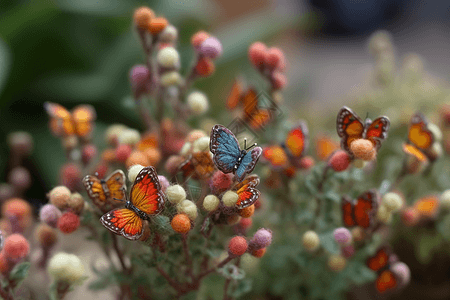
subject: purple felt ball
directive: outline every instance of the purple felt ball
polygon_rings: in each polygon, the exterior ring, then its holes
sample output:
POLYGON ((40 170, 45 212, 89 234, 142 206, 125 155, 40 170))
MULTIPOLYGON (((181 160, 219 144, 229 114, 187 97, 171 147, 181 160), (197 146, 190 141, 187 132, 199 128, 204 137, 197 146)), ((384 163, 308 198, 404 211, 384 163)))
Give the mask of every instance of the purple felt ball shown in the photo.
POLYGON ((55 206, 52 204, 45 204, 40 210, 39 216, 40 216, 41 221, 42 221, 50 226, 55 227, 56 227, 58 220, 61 216, 62 214, 60 210, 55 206))
POLYGON ((200 45, 199 52, 200 53, 204 56, 214 59, 222 55, 222 45, 220 41, 216 38, 214 37, 209 37, 200 45))
POLYGON ((271 244, 272 240, 272 233, 269 229, 260 228, 254 235, 249 244, 249 247, 252 251, 260 249, 265 248, 271 244))
POLYGON ((342 245, 342 246, 350 244, 352 241, 352 235, 350 231, 346 228, 345 227, 341 227, 334 230, 334 238, 337 244, 342 245))
POLYGON ((398 278, 401 285, 406 285, 409 283, 411 276, 410 270, 408 266, 404 263, 402 262, 398 262, 394 264, 393 264, 391 268, 391 270, 397 277, 398 278))

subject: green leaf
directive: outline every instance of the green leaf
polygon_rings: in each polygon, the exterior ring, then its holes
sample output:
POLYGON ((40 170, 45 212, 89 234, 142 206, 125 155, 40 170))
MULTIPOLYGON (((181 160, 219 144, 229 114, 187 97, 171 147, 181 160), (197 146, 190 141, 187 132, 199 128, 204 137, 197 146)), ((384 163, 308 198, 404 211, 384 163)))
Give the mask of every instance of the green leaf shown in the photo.
POLYGON ((16 265, 11 272, 9 276, 9 279, 15 283, 15 286, 17 286, 27 277, 29 269, 31 264, 28 262, 23 262, 23 263, 16 265))
POLYGON ((333 231, 329 231, 324 233, 319 235, 319 236, 321 243, 321 244, 325 250, 331 254, 338 254, 339 252, 339 248, 337 244, 334 239, 334 235, 333 231))

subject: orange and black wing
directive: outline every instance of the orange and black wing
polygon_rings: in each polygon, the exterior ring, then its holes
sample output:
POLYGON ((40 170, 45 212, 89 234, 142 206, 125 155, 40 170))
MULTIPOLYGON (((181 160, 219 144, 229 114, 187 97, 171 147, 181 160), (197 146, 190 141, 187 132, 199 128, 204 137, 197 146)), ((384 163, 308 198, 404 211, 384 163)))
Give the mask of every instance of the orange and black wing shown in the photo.
POLYGON ((379 293, 383 293, 389 290, 393 289, 397 287, 397 279, 395 275, 392 271, 388 270, 383 270, 378 276, 375 283, 376 288, 379 293))
POLYGON ((247 121, 250 127, 254 129, 260 129, 267 125, 269 123, 270 123, 272 117, 271 112, 269 109, 264 108, 260 108, 256 107, 250 114, 251 115, 247 115, 247 121))
POLYGON ((261 193, 256 188, 260 181, 259 177, 256 175, 248 175, 243 181, 239 183, 233 188, 239 196, 236 206, 237 209, 242 209, 254 204, 259 197, 261 193))
POLYGON ((299 158, 303 156, 307 150, 309 145, 309 141, 308 128, 304 121, 300 121, 298 125, 293 128, 289 131, 285 140, 284 146, 288 155, 291 159, 291 164, 298 165, 299 158))
POLYGON ((126 196, 125 194, 126 190, 126 178, 124 172, 121 170, 116 170, 110 175, 108 177, 105 181, 107 191, 105 191, 106 193, 112 200, 116 201, 118 201, 113 198, 125 200, 126 196))
POLYGON ((369 190, 360 195, 354 204, 354 213, 355 221, 356 225, 365 228, 365 229, 370 227, 373 225, 374 219, 378 209, 378 193, 374 190, 369 190))
POLYGON ((385 247, 380 247, 382 248, 378 249, 374 256, 368 258, 366 262, 366 264, 371 270, 375 271, 379 271, 387 267, 389 263, 390 257, 390 251, 389 249, 385 247))
POLYGON ((346 196, 342 197, 342 210, 343 220, 344 226, 348 227, 352 227, 356 225, 353 207, 352 200, 350 199, 346 196))
POLYGON ((286 152, 284 147, 277 145, 273 145, 271 146, 263 147, 262 156, 263 161, 269 162, 271 166, 275 169, 281 169, 287 167, 289 162, 289 158, 286 152))
POLYGON ((142 169, 138 174, 132 187, 130 195, 130 200, 133 205, 141 211, 148 215, 152 215, 157 214, 162 211, 164 207, 165 201, 164 195, 161 190, 161 186, 155 169, 153 166, 149 166, 142 169))
POLYGON ((94 122, 96 118, 96 113, 94 108, 90 105, 79 105, 72 110, 72 119, 74 126, 76 135, 83 138, 89 138, 93 130, 94 126, 94 122))
POLYGON ((246 121, 251 121, 254 114, 256 114, 258 106, 258 94, 255 88, 249 88, 244 94, 242 100, 243 108, 244 112, 244 116, 243 116, 246 121))
POLYGON ((236 78, 234 82, 231 90, 230 93, 227 98, 226 103, 226 107, 230 110, 234 110, 239 104, 244 90, 244 86, 241 80, 237 78, 236 78))
POLYGON ((338 149, 339 149, 339 144, 330 138, 330 137, 324 135, 319 137, 316 140, 316 154, 319 159, 323 161, 328 159, 332 153, 338 149))
POLYGON ((350 145, 352 141, 356 139, 363 138, 363 135, 365 127, 363 122, 361 118, 354 113, 350 108, 344 106, 339 110, 337 117, 337 132, 341 140, 341 147, 350 154, 352 154, 350 149, 350 145))
POLYGON ((70 112, 65 108, 61 105, 55 103, 47 102, 43 104, 46 111, 50 118, 49 126, 53 134, 59 137, 63 137, 70 136, 75 134, 75 127, 72 120, 72 116, 70 112))
POLYGON ((387 137, 390 125, 390 122, 388 118, 384 116, 383 116, 374 120, 367 128, 365 134, 365 138, 370 140, 376 148, 377 152, 381 146, 381 144, 387 137))
POLYGON ((107 202, 107 196, 103 188, 102 182, 101 181, 97 176, 91 175, 86 175, 83 180, 83 183, 89 197, 94 203, 97 206, 101 208, 105 206, 107 202))
POLYGON ((213 174, 215 170, 215 165, 209 151, 205 152, 196 152, 189 156, 189 158, 180 165, 179 169, 182 173, 184 178, 188 178, 190 177, 197 180, 201 180, 210 178, 213 174))
POLYGON ((137 240, 142 236, 143 232, 143 220, 133 211, 126 208, 121 209, 116 209, 109 212, 103 215, 100 219, 101 223, 109 230, 116 234, 121 235, 130 240, 137 240))
POLYGON ((433 133, 428 129, 428 122, 424 115, 420 113, 417 113, 412 117, 408 131, 408 143, 411 144, 417 148, 430 158, 427 154, 431 149, 435 140, 433 133))

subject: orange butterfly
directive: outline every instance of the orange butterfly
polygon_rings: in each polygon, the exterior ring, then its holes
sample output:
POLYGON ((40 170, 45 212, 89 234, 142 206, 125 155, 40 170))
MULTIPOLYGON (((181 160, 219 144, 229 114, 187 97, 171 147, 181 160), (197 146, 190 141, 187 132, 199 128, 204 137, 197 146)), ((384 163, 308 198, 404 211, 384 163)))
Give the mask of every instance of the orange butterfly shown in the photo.
POLYGON ((243 83, 240 79, 235 79, 230 93, 227 99, 226 103, 226 107, 230 110, 235 110, 240 103, 243 106, 242 119, 254 129, 259 129, 266 125, 270 122, 272 118, 271 111, 266 108, 262 108, 258 107, 258 93, 255 88, 245 88, 243 83))
POLYGON ((319 159, 323 161, 327 160, 333 152, 339 149, 339 144, 330 138, 329 136, 324 135, 316 138, 316 154, 318 158, 319 159))
POLYGON ((204 152, 196 152, 189 155, 189 158, 180 165, 179 169, 182 173, 184 178, 190 177, 196 180, 204 180, 210 178, 213 174, 216 169, 210 151, 204 152))
POLYGON ((263 148, 262 156, 263 160, 268 161, 274 170, 283 170, 288 175, 295 172, 296 169, 300 168, 300 160, 308 149, 309 143, 308 127, 304 121, 300 121, 298 125, 294 127, 289 131, 285 140, 281 145, 276 145, 268 146, 263 148))
POLYGON ((60 137, 64 137, 76 135, 82 138, 89 138, 93 130, 96 117, 95 109, 90 105, 81 105, 77 106, 70 112, 62 106, 56 103, 47 102, 43 105, 50 118, 49 126, 54 135, 60 137))
POLYGON ((374 271, 378 273, 375 283, 376 288, 378 292, 382 293, 388 290, 396 288, 398 284, 398 281, 394 273, 389 269, 391 264, 397 260, 396 256, 391 254, 391 251, 386 247, 381 247, 376 253, 373 257, 368 258, 366 263, 369 268, 374 271))
POLYGON ((342 199, 343 223, 347 227, 359 226, 366 229, 372 226, 374 221, 374 218, 378 210, 378 202, 379 196, 376 190, 371 189, 365 192, 361 195, 354 201, 345 196, 342 199))
POLYGON ((115 170, 109 177, 105 179, 99 179, 97 174, 95 175, 86 175, 83 180, 84 185, 88 195, 93 201, 95 205, 101 209, 102 211, 110 209, 116 206, 122 202, 113 199, 125 199, 126 183, 126 178, 124 172, 120 170, 115 170))
POLYGON ((239 210, 250 206, 256 202, 260 195, 260 191, 256 189, 260 182, 259 176, 253 174, 246 177, 243 181, 239 182, 234 186, 233 185, 232 191, 235 191, 239 197, 237 202, 234 207, 239 210))
POLYGON ((387 137, 390 125, 390 121, 386 116, 382 116, 372 121, 371 119, 367 118, 365 122, 348 107, 344 106, 339 110, 337 117, 337 132, 341 140, 341 148, 351 155, 353 155, 350 149, 351 142, 357 139, 366 139, 370 140, 378 151, 381 146, 381 144, 387 137))
POLYGON ((137 240, 143 235, 143 221, 149 219, 149 215, 153 215, 157 214, 163 210, 165 202, 165 197, 161 190, 161 186, 155 168, 151 166, 142 169, 138 174, 131 189, 130 196, 126 201, 125 208, 119 209, 115 209, 103 215, 100 220, 103 225, 115 234, 121 235, 130 240, 137 240))
POLYGON ((404 151, 413 155, 417 157, 418 159, 423 160, 423 156, 425 156, 432 162, 437 158, 432 154, 432 149, 435 139, 434 135, 428 128, 428 121, 422 113, 418 112, 411 119, 410 125, 408 131, 408 142, 403 145, 404 151))

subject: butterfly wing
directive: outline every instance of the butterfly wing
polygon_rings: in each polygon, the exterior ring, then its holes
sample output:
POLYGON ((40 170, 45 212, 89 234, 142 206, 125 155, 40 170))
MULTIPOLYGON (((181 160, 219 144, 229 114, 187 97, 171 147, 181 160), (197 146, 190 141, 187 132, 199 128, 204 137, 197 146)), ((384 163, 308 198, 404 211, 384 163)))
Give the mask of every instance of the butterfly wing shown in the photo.
POLYGON ((83 183, 89 197, 94 203, 96 205, 99 207, 104 207, 106 204, 107 197, 104 190, 100 179, 99 180, 96 176, 90 175, 86 175, 83 180, 83 183))
POLYGON ((423 114, 417 113, 411 118, 410 126, 408 132, 408 141, 415 146, 421 150, 429 150, 432 146, 434 142, 434 136, 432 132, 427 128, 428 122, 423 114))
POLYGON ((350 145, 353 140, 358 139, 363 137, 364 130, 365 126, 361 118, 354 113, 350 108, 344 106, 339 110, 337 118, 337 132, 341 140, 341 147, 349 153, 351 153, 350 149, 350 145))
POLYGON ((234 168, 238 161, 241 155, 241 151, 237 140, 233 133, 228 129, 221 125, 215 125, 212 129, 210 139, 210 150, 214 155, 213 159, 218 169, 225 173, 229 173, 234 171, 234 168))
POLYGON ((44 107, 47 113, 50 117, 49 126, 53 134, 59 137, 66 136, 75 135, 75 128, 72 122, 72 117, 69 111, 61 105, 59 104, 49 102, 45 102, 44 107))
POLYGON ((390 125, 390 121, 387 117, 383 116, 376 119, 370 124, 366 130, 365 134, 365 138, 370 140, 373 143, 377 150, 381 147, 381 144, 387 137, 390 125))
POLYGON ((116 209, 109 212, 103 215, 100 219, 101 223, 109 230, 116 234, 121 235, 130 240, 137 240, 142 236, 143 232, 143 222, 141 218, 133 211, 125 208, 121 209, 116 209))
POLYGON ((133 205, 140 210, 148 215, 152 215, 157 214, 163 210, 164 206, 165 199, 163 194, 161 190, 161 186, 155 169, 153 166, 149 166, 142 169, 138 174, 132 187, 130 195, 130 200, 133 205))
POLYGON ((350 200, 347 196, 343 196, 345 197, 342 197, 342 206, 343 222, 346 227, 352 227, 356 225, 354 216, 353 212, 353 205, 351 199, 350 200))
POLYGON ((316 153, 318 158, 323 161, 327 159, 332 153, 338 149, 339 149, 339 144, 327 136, 322 136, 316 139, 316 153))
POLYGON ((289 159, 284 147, 278 145, 274 145, 272 146, 268 146, 263 148, 262 155, 263 160, 269 162, 274 169, 278 169, 286 167, 288 165, 289 159))
POLYGON ((302 157, 307 150, 309 143, 308 127, 304 121, 301 121, 298 125, 290 130, 285 140, 284 147, 288 150, 286 151, 291 158, 291 162, 295 165, 299 164, 298 163, 298 159, 302 157))
POLYGON ((113 198, 125 200, 126 196, 125 194, 126 190, 126 178, 124 172, 121 170, 116 170, 110 175, 108 177, 105 181, 106 181, 106 186, 108 190, 107 193, 111 199, 115 199, 113 198))
POLYGON ((254 129, 261 129, 271 121, 271 113, 269 109, 256 108, 249 116, 248 114, 248 119, 247 121, 250 127, 254 129))
MULTIPOLYGON (((192 160, 192 156, 190 155, 188 159, 181 163, 179 167, 179 172, 180 170, 182 174, 185 179, 186 179, 192 176, 195 176, 195 169, 194 165, 191 160, 192 160)), ((193 178, 196 179, 198 178, 193 178)))
POLYGON ((397 286, 397 279, 395 275, 392 271, 388 270, 383 270, 378 276, 376 280, 376 288, 379 293, 382 293, 388 290, 393 289, 397 286))
POLYGON ((260 196, 260 192, 256 188, 260 181, 259 177, 256 175, 248 175, 243 181, 236 184, 232 189, 240 196, 236 204, 236 208, 241 209, 245 208, 255 203, 260 196))
POLYGON ((360 226, 366 229, 370 227, 373 223, 374 218, 378 208, 378 195, 375 190, 369 190, 364 193, 358 197, 354 206, 354 214, 356 225, 360 226))
POLYGON ((94 121, 96 118, 96 113, 94 108, 90 105, 79 105, 73 109, 72 114, 72 119, 75 129, 76 134, 81 137, 85 138, 89 137, 93 129, 94 125, 94 121))
POLYGON ((388 266, 389 262, 390 252, 387 247, 383 247, 379 249, 378 249, 374 256, 368 258, 366 262, 366 264, 371 270, 375 271, 379 271, 384 268, 388 266))
POLYGON ((237 181, 242 181, 246 175, 252 172, 255 167, 258 160, 261 155, 262 151, 261 147, 255 147, 250 151, 245 154, 240 163, 238 167, 234 173, 237 181))
POLYGON ((257 99, 258 94, 256 90, 253 88, 249 88, 245 93, 242 99, 244 112, 244 119, 247 120, 252 120, 252 117, 255 113, 257 109, 258 105, 258 97, 257 99))
POLYGON ((226 107, 231 110, 235 109, 240 102, 244 87, 241 81, 237 78, 236 78, 234 82, 231 90, 230 93, 227 98, 226 103, 226 107))
POLYGON ((192 158, 191 159, 194 166, 195 173, 196 173, 199 179, 204 179, 208 178, 212 176, 215 170, 215 166, 211 156, 211 154, 208 150, 204 152, 197 152, 192 154, 192 158))

